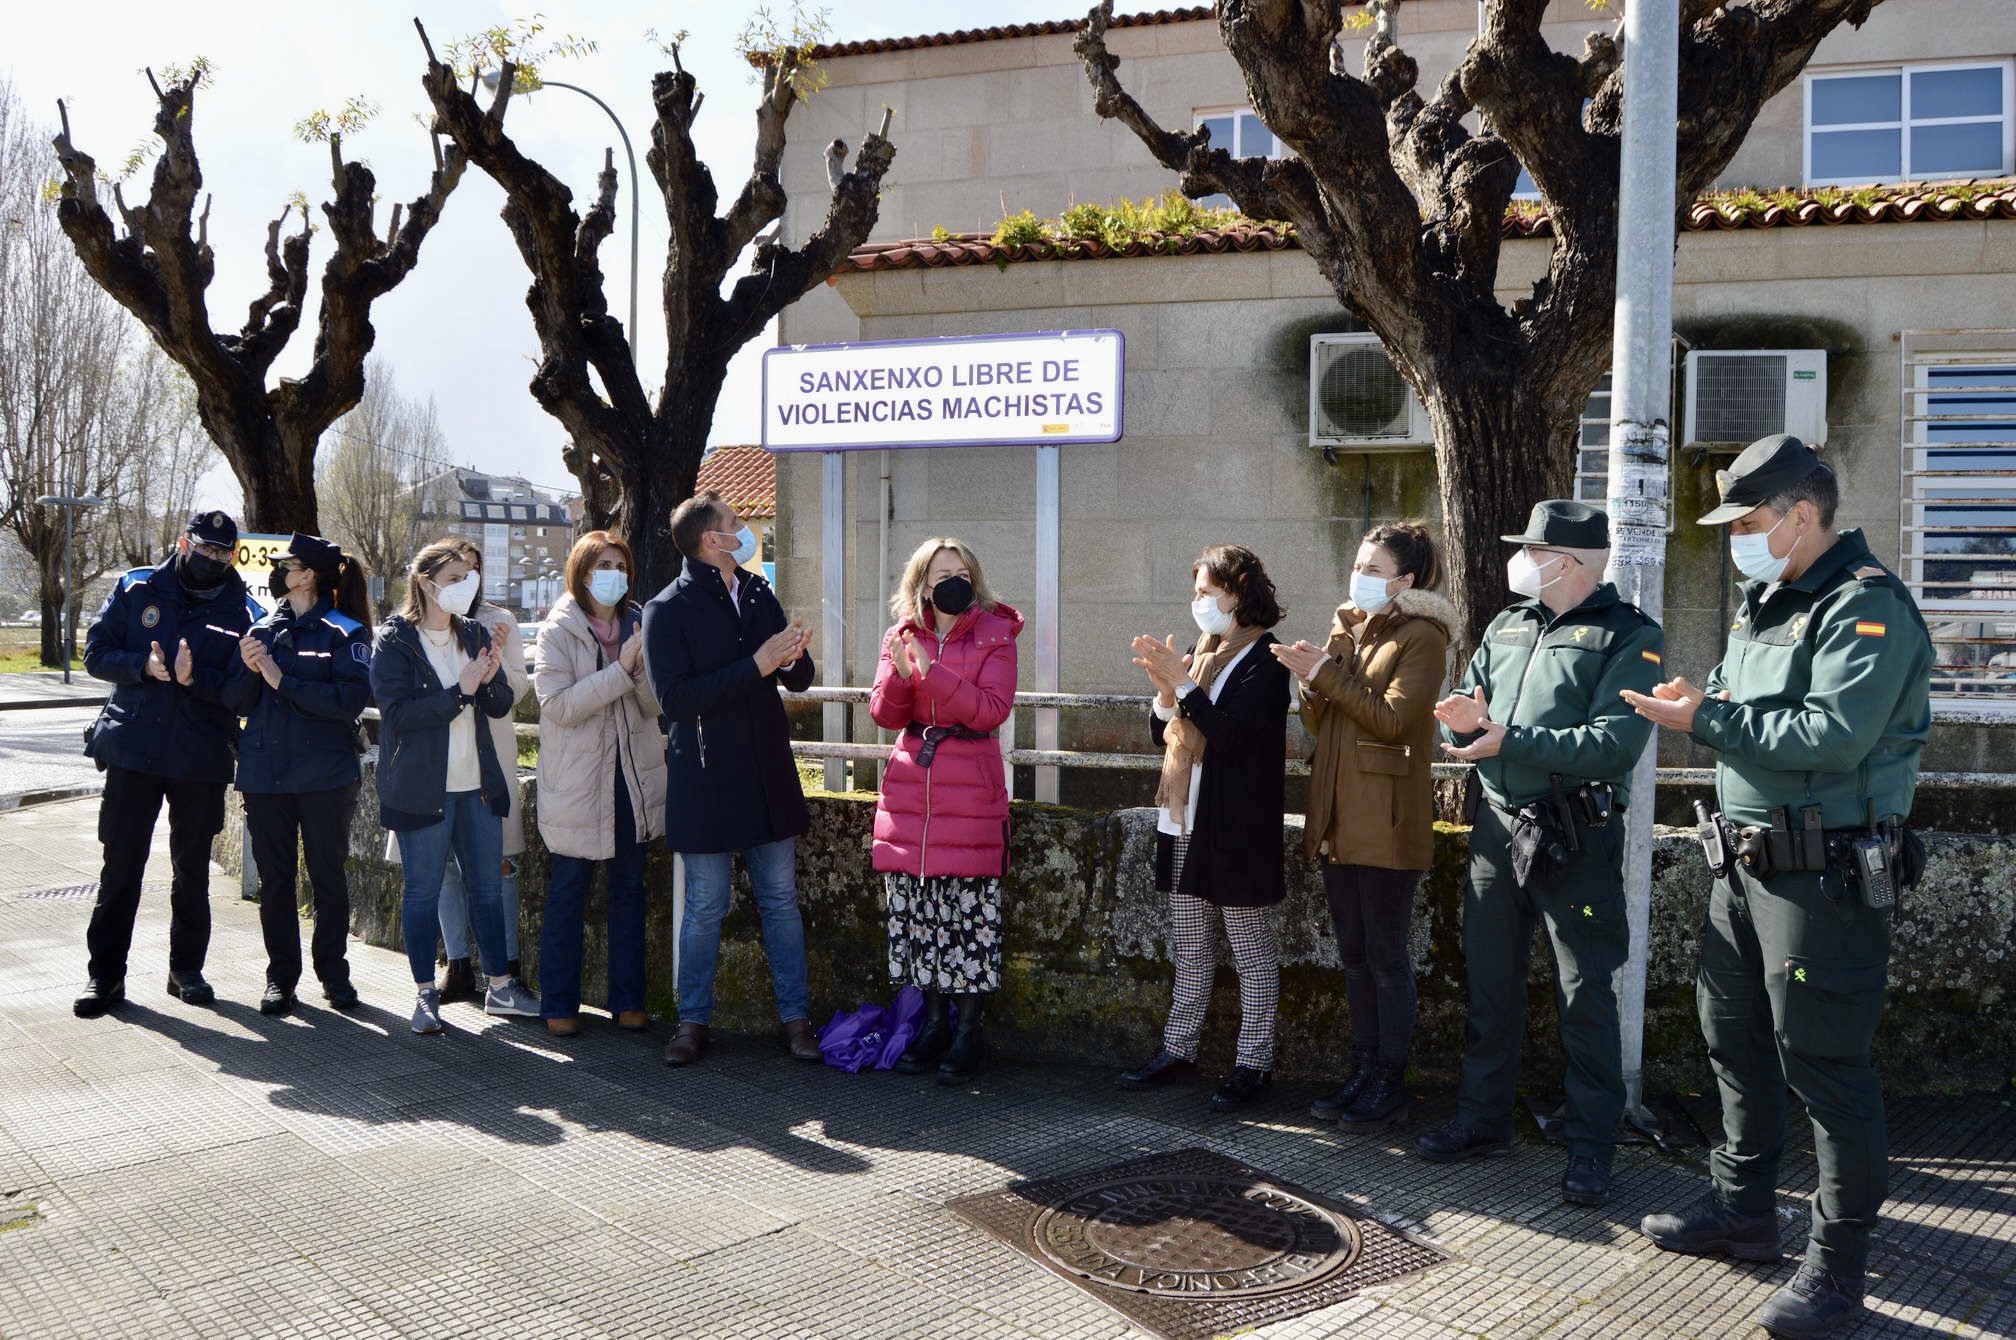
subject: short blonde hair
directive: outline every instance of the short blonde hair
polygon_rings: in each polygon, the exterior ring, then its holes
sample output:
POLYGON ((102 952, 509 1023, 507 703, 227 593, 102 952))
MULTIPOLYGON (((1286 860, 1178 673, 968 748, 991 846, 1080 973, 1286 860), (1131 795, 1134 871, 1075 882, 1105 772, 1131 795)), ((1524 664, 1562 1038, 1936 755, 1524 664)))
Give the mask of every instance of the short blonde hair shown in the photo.
POLYGON ((986 583, 980 562, 970 547, 955 537, 936 537, 924 541, 908 559, 890 604, 891 614, 898 623, 911 619, 921 625, 927 624, 924 602, 927 594, 924 579, 929 566, 938 553, 948 549, 956 553, 966 566, 974 592, 976 605, 983 610, 993 611, 998 602, 986 583))

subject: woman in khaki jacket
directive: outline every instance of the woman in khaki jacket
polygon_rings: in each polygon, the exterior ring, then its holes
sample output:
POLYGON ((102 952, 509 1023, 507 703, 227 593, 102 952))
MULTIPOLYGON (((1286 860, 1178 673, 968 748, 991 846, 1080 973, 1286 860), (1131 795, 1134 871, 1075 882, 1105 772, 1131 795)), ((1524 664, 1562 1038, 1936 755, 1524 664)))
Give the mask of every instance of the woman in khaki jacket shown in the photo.
POLYGON ((1274 651, 1298 679, 1303 720, 1317 739, 1305 833, 1305 853, 1320 862, 1345 974, 1353 1034, 1353 1070, 1341 1088, 1312 1106, 1312 1114, 1351 1130, 1378 1130, 1405 1117, 1404 1079, 1417 1005, 1409 942, 1415 887, 1432 860, 1434 718, 1431 714, 1445 678, 1448 647, 1458 624, 1455 608, 1438 590, 1442 576, 1436 548, 1424 525, 1405 523, 1379 527, 1363 539, 1352 569, 1351 600, 1339 606, 1329 639, 1321 651, 1302 642, 1274 651))
POLYGON ((650 841, 662 835, 666 785, 666 743, 658 724, 660 710, 643 669, 640 604, 628 597, 632 554, 622 537, 596 530, 576 541, 565 567, 567 591, 556 602, 536 646, 535 690, 541 708, 537 803, 537 827, 552 857, 538 958, 548 1032, 564 1035, 578 1032, 583 941, 583 907, 596 863, 607 862, 608 1008, 623 1029, 639 1031, 649 1026, 645 1008, 645 865, 650 841))

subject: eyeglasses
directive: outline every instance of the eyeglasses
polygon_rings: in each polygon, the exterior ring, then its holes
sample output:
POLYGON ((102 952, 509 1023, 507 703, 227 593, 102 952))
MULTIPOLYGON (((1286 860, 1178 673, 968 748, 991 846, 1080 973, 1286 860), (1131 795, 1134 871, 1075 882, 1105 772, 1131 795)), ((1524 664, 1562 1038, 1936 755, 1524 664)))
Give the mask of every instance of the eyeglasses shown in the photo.
POLYGON ((232 548, 212 544, 191 538, 191 547, 194 551, 221 562, 231 562, 235 556, 232 548))

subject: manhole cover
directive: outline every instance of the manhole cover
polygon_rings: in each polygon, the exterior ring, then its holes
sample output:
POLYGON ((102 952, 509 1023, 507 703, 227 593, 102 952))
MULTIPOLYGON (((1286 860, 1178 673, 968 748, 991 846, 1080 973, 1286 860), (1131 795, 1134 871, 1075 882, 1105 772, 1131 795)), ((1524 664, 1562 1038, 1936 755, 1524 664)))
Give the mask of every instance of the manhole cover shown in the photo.
POLYGON ((78 900, 95 899, 100 885, 94 883, 60 887, 14 895, 16 900, 78 900))
POLYGON ((1198 1340, 1299 1315, 1340 1302, 1360 1290, 1446 1260, 1441 1253, 1314 1194, 1208 1150, 1189 1149, 1061 1178, 1025 1183, 951 1202, 953 1211, 1143 1327, 1170 1340, 1198 1340))

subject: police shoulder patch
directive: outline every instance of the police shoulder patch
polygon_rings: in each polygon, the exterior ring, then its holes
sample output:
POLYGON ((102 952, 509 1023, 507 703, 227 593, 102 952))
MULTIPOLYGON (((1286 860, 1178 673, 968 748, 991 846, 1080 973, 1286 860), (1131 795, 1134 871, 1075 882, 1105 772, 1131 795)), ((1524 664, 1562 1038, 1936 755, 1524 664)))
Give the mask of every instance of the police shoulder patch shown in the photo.
POLYGON ((131 569, 121 578, 121 589, 129 589, 151 578, 154 572, 154 568, 148 567, 131 569))
POLYGON ((362 664, 368 665, 371 659, 371 648, 365 641, 353 641, 350 646, 352 659, 362 664))
POLYGON ((324 621, 347 635, 355 635, 363 631, 363 625, 338 611, 331 609, 324 614, 324 621))
POLYGON ((151 604, 143 609, 140 621, 144 628, 152 629, 159 624, 161 617, 160 606, 151 604))

